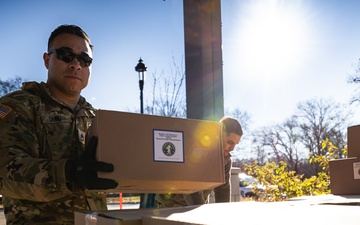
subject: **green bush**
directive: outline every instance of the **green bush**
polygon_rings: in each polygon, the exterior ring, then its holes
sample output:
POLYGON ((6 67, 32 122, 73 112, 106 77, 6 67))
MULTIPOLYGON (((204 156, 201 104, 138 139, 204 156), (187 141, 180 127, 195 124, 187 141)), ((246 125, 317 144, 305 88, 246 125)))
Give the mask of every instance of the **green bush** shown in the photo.
POLYGON ((294 171, 289 171, 286 163, 282 161, 277 164, 274 162, 269 162, 262 166, 258 165, 257 162, 245 165, 245 170, 248 174, 257 178, 259 182, 266 188, 262 189, 255 189, 253 190, 256 196, 254 200, 261 201, 282 201, 290 198, 304 196, 312 196, 330 193, 330 183, 329 160, 339 158, 339 156, 346 156, 347 151, 344 149, 340 150, 326 139, 322 144, 322 146, 326 153, 325 155, 309 154, 309 163, 316 163, 323 169, 317 175, 309 178, 303 178, 303 175, 298 174, 294 171))

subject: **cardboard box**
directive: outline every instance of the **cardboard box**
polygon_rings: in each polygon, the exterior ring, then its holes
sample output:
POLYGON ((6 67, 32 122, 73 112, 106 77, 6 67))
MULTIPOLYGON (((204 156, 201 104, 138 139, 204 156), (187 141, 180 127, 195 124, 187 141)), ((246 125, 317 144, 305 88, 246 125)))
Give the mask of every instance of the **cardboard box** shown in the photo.
POLYGON ((351 158, 332 160, 329 161, 330 171, 330 179, 331 193, 339 195, 351 195, 360 194, 360 158, 354 157, 351 158))
POLYGON ((221 123, 210 121, 166 117, 104 110, 99 110, 91 126, 90 135, 98 136, 97 160, 114 164, 115 171, 111 173, 98 173, 99 177, 114 179, 120 184, 115 190, 106 190, 110 192, 137 193, 191 193, 201 190, 211 189, 224 183, 224 171, 223 154, 221 138, 221 123))
POLYGON ((348 157, 360 157, 360 125, 358 125, 354 126, 348 127, 347 133, 348 133, 347 139, 347 143, 348 157))

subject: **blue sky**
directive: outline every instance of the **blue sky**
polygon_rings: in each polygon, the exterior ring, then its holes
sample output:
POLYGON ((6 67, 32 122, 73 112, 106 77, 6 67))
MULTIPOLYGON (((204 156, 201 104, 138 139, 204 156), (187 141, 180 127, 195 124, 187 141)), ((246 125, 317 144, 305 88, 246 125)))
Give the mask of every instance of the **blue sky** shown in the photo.
MULTIPOLYGON (((222 25, 224 90, 225 108, 238 108, 249 113, 255 127, 282 122, 294 113, 296 106, 299 102, 315 98, 331 98, 337 102, 347 104, 354 91, 354 87, 346 83, 347 74, 354 72, 353 65, 360 59, 360 32, 358 28, 360 19, 360 1, 354 0, 266 0, 222 0, 222 25)), ((53 29, 61 24, 76 24, 82 27, 89 35, 94 46, 94 61, 91 82, 83 94, 96 108, 109 109, 122 111, 139 109, 138 76, 134 69, 140 56, 148 68, 148 74, 168 71, 173 57, 179 65, 183 62, 184 54, 182 0, 107 0, 103 1, 87 0, 70 1, 20 0, 0 1, 0 60, 1 64, 0 79, 6 79, 19 76, 27 80, 46 81, 47 72, 43 64, 42 55, 46 50, 48 36, 53 29)), ((150 85, 145 82, 144 97, 152 92, 150 85)), ((357 115, 353 123, 360 122, 357 115)))

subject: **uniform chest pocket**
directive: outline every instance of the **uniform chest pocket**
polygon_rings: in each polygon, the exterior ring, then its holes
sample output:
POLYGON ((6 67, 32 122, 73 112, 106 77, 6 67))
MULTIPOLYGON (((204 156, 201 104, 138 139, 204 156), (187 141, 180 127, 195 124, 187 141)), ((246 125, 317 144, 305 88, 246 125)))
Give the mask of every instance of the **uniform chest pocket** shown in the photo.
POLYGON ((42 115, 43 131, 43 149, 42 153, 55 160, 60 159, 65 157, 66 158, 71 156, 71 150, 76 143, 76 122, 74 121, 72 116, 60 114, 53 115, 49 114, 47 115, 42 115))

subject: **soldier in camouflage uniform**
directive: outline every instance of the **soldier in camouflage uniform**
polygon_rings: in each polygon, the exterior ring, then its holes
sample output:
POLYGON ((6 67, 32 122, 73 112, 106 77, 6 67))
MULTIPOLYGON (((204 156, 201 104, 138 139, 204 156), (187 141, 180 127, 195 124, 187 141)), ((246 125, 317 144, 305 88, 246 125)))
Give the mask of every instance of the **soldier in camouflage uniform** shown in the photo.
POLYGON ((230 152, 234 150, 235 145, 239 143, 243 132, 240 123, 236 119, 229 117, 224 117, 219 121, 222 123, 223 131, 223 135, 222 139, 223 143, 225 171, 225 183, 211 190, 207 190, 196 192, 192 194, 157 194, 155 198, 158 206, 162 208, 169 207, 176 207, 192 205, 198 205, 202 204, 209 203, 209 196, 212 190, 214 191, 215 199, 215 203, 226 202, 230 202, 230 193, 231 191, 230 186, 231 167, 232 163, 231 156, 230 152))
POLYGON ((24 83, 22 89, 4 96, 0 100, 0 192, 3 196, 3 205, 7 224, 74 224, 74 211, 93 210, 106 210, 106 195, 102 192, 96 192, 91 190, 113 189, 118 185, 115 181, 97 178, 97 171, 111 172, 114 168, 111 164, 96 161, 94 154, 96 150, 96 138, 92 139, 85 149, 85 135, 95 115, 95 110, 80 94, 82 89, 87 86, 91 70, 92 46, 86 33, 76 25, 62 25, 55 29, 49 38, 48 47, 48 52, 43 55, 44 64, 48 71, 48 78, 46 83, 28 82, 24 83))

